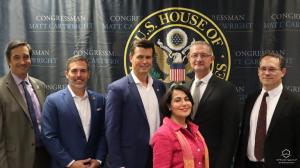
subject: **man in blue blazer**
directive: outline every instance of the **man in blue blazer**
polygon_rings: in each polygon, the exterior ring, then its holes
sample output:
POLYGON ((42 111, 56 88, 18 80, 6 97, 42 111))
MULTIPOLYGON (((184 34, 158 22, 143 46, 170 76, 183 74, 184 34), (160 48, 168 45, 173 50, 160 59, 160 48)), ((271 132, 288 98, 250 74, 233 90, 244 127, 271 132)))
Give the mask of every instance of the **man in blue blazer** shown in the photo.
POLYGON ((105 100, 103 96, 98 93, 86 89, 86 86, 89 75, 88 61, 85 57, 76 55, 68 59, 67 64, 67 70, 65 71, 65 75, 68 80, 68 86, 64 89, 50 95, 46 99, 44 106, 42 119, 43 119, 42 129, 43 133, 43 139, 46 147, 52 157, 52 168, 62 168, 66 167, 75 168, 79 167, 92 168, 99 167, 104 160, 106 153, 106 149, 104 120, 105 100))
POLYGON ((154 45, 152 42, 145 40, 135 40, 132 45, 130 51, 130 59, 132 66, 132 70, 130 74, 114 82, 108 86, 108 92, 106 106, 106 134, 108 146, 110 165, 111 168, 117 168, 121 167, 132 168, 141 168, 152 167, 152 159, 151 138, 155 130, 160 126, 161 120, 161 116, 159 110, 159 100, 163 95, 165 91, 165 85, 160 81, 152 78, 149 74, 152 64, 154 52, 154 45))

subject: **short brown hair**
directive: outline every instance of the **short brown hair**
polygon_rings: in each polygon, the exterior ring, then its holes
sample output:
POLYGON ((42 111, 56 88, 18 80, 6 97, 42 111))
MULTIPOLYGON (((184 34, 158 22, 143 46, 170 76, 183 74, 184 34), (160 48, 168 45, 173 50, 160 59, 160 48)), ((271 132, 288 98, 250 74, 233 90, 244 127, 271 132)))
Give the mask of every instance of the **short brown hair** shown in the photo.
POLYGON ((266 53, 260 56, 259 61, 259 67, 261 63, 261 61, 262 59, 267 56, 279 59, 280 67, 281 69, 286 67, 286 63, 285 59, 282 55, 275 53, 271 52, 267 52, 269 53, 266 53))
POLYGON ((16 40, 14 41, 10 41, 12 42, 8 43, 6 50, 6 58, 8 62, 10 62, 11 56, 11 51, 15 48, 19 47, 20 46, 25 46, 28 48, 29 52, 29 55, 31 59, 32 53, 32 48, 30 44, 24 41, 16 40))
POLYGON ((88 59, 84 56, 79 55, 75 55, 67 59, 66 68, 67 71, 69 71, 69 65, 73 62, 79 61, 83 61, 86 62, 87 66, 87 70, 89 71, 89 66, 88 59))

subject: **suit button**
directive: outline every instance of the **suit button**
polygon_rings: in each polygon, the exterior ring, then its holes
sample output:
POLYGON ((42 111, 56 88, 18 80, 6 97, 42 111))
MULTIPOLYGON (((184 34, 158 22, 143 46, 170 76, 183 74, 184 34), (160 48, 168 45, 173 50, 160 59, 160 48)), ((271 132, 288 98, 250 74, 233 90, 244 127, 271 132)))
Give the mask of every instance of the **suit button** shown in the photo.
POLYGON ((32 142, 32 146, 35 146, 35 144, 36 143, 32 142))

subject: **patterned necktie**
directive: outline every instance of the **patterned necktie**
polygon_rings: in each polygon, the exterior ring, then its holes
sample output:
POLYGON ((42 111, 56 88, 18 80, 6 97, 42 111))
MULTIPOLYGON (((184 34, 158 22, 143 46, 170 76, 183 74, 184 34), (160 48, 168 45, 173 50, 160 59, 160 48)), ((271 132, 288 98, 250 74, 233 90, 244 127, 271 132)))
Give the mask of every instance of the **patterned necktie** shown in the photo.
POLYGON ((33 102, 29 93, 26 87, 27 83, 26 81, 22 81, 21 84, 23 88, 26 101, 29 113, 33 124, 35 135, 36 143, 38 147, 41 143, 41 135, 38 125, 35 112, 33 102))
POLYGON ((269 93, 265 92, 262 99, 261 105, 259 110, 259 114, 258 116, 256 132, 255 139, 255 143, 254 154, 257 160, 259 161, 263 159, 264 157, 263 150, 264 152, 264 143, 266 135, 266 124, 267 108, 266 97, 269 95, 267 94, 269 93))
POLYGON ((194 119, 197 111, 200 100, 200 90, 199 86, 201 85, 202 81, 197 81, 195 85, 195 87, 194 91, 192 95, 194 103, 193 108, 193 109, 192 113, 191 118, 194 119))

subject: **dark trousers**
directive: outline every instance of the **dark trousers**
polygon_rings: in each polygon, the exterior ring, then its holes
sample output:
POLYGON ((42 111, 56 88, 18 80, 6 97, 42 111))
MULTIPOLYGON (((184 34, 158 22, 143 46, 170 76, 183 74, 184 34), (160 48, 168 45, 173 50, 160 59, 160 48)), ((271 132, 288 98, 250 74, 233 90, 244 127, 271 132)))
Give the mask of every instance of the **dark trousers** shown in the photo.
POLYGON ((51 166, 51 158, 49 154, 45 148, 46 147, 37 147, 36 150, 35 160, 34 164, 34 168, 50 168, 51 166))
POLYGON ((153 168, 153 150, 151 146, 149 146, 149 150, 147 162, 146 168, 153 168))
POLYGON ((246 168, 265 168, 265 166, 264 162, 254 162, 247 159, 246 160, 246 164, 245 162, 246 168))

